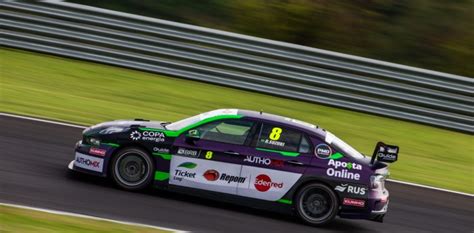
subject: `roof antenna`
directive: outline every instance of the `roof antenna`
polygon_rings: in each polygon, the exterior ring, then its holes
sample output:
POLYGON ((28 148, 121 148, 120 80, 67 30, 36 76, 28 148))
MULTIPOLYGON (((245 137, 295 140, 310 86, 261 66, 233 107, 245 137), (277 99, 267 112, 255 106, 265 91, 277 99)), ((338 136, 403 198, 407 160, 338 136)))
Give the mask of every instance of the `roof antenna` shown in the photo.
POLYGON ((263 109, 260 110, 260 115, 262 115, 263 111, 263 109))

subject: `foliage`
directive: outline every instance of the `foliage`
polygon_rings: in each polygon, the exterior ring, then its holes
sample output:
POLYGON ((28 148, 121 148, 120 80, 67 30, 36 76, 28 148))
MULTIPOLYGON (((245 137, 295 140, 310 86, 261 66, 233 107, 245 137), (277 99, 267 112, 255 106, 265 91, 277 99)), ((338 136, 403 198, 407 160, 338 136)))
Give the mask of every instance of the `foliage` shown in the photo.
POLYGON ((398 63, 467 76, 474 77, 474 52, 474 0, 449 1, 445 0, 348 0, 341 1, 319 0, 202 0, 198 1, 186 0, 147 0, 137 1, 127 0, 105 1, 83 0, 71 0, 74 2, 170 20, 277 40, 398 63))

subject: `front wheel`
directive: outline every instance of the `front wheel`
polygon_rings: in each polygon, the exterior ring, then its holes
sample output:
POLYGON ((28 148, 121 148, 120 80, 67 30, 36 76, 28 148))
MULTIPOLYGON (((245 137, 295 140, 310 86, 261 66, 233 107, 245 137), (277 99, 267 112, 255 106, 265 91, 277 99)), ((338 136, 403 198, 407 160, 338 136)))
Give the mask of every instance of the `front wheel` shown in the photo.
POLYGON ((335 217, 338 211, 338 201, 336 196, 332 190, 326 186, 322 184, 317 183, 313 183, 305 186, 299 190, 296 196, 296 200, 295 205, 296 211, 301 220, 310 225, 317 226, 321 226, 326 224, 332 221, 335 217))
POLYGON ((111 172, 113 179, 118 186, 126 190, 135 191, 143 189, 149 186, 152 181, 153 176, 154 166, 152 161, 148 153, 138 148, 127 148, 122 150, 113 158, 112 163, 111 172))

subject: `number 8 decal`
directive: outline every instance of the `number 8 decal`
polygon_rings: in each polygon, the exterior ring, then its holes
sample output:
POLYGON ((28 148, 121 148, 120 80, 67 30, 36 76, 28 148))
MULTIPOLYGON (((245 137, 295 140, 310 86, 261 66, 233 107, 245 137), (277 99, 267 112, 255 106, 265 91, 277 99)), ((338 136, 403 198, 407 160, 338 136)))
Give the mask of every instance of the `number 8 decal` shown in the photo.
POLYGON ((213 153, 212 151, 207 151, 205 155, 205 158, 208 159, 212 159, 213 153))
POLYGON ((282 132, 282 129, 277 127, 274 127, 271 132, 269 136, 269 137, 271 140, 275 140, 275 141, 279 140, 282 132))

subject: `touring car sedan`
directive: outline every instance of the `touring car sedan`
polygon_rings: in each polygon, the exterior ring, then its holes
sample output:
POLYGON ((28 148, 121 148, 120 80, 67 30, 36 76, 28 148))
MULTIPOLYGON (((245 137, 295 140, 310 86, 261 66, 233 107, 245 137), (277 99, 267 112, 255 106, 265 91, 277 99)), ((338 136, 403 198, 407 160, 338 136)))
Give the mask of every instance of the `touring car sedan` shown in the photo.
POLYGON ((378 142, 371 158, 363 155, 330 132, 312 124, 289 118, 261 112, 232 109, 220 109, 204 113, 175 122, 150 121, 141 119, 112 121, 98 124, 84 130, 82 139, 76 144, 74 160, 69 164, 69 169, 98 176, 109 177, 121 188, 132 191, 141 190, 151 186, 158 188, 194 195, 295 214, 305 223, 316 226, 327 224, 336 217, 366 219, 381 222, 386 214, 389 202, 389 194, 384 185, 388 172, 387 162, 395 162, 398 156, 398 147, 378 142))

